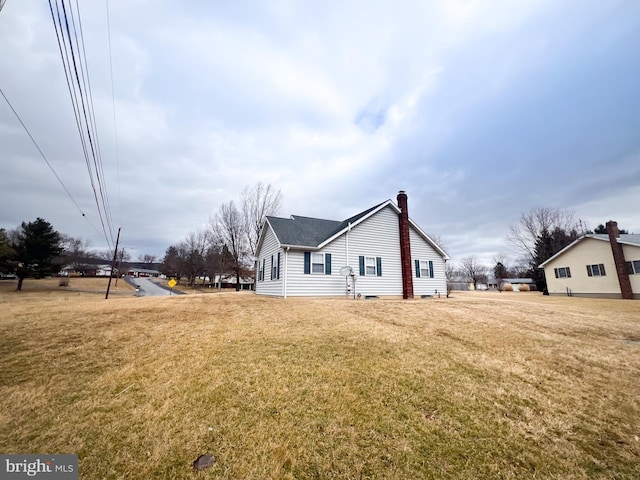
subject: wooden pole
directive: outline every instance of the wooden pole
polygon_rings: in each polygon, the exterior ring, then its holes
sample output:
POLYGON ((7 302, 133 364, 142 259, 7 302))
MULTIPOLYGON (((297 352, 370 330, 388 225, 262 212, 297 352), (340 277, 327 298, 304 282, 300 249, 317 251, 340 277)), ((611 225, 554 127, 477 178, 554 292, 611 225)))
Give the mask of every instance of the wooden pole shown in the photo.
POLYGON ((118 230, 117 238, 114 250, 114 255, 111 267, 111 271, 110 273, 108 285, 105 297, 105 299, 108 299, 110 288, 111 283, 113 274, 113 270, 114 270, 117 257, 118 246, 121 227, 118 230))

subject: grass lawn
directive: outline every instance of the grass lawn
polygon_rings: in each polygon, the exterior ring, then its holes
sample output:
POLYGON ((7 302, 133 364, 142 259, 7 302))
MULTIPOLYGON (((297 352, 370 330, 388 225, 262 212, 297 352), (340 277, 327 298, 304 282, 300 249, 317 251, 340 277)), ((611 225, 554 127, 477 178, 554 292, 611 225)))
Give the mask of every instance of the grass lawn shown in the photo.
POLYGON ((635 479, 640 478, 640 302, 543 296, 537 293, 457 293, 450 299, 413 300, 273 299, 238 292, 136 299, 125 286, 107 301, 89 285, 78 285, 77 292, 27 278, 23 292, 13 292, 11 282, 0 283, 0 453, 77 453, 82 479, 429 479, 528 479, 635 479), (213 468, 194 473, 190 463, 203 453, 212 453, 217 459, 213 468))

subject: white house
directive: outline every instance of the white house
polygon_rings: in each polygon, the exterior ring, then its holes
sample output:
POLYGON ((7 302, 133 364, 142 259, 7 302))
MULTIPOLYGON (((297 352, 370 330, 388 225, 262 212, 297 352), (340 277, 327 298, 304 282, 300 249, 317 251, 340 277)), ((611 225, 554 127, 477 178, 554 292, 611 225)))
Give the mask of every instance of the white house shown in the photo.
POLYGON ((547 287, 549 294, 634 299, 640 299, 640 235, 620 234, 616 222, 611 221, 606 224, 608 234, 588 234, 581 237, 541 264, 539 268, 544 268, 547 287))
POLYGON ((257 253, 258 269, 256 283, 256 294, 286 297, 291 296, 401 296, 405 298, 446 294, 445 263, 449 258, 445 251, 439 246, 408 216, 407 196, 402 190, 397 197, 398 204, 388 200, 343 221, 336 221, 299 216, 287 218, 267 217, 258 244, 257 253), (348 275, 348 269, 354 274, 348 275))

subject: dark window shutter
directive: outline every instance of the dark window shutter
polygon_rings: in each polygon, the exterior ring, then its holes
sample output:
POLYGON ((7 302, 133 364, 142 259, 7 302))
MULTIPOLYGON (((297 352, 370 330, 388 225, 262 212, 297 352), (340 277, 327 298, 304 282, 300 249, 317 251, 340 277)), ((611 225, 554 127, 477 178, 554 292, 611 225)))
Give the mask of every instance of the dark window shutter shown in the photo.
POLYGON ((600 274, 601 276, 605 276, 606 275, 605 270, 604 264, 599 264, 600 270, 600 274))
POLYGON ((275 256, 271 255, 270 273, 270 280, 273 280, 273 273, 274 257, 275 256))
POLYGON ((415 260, 415 267, 416 277, 419 278, 421 277, 420 272, 420 262, 419 260, 415 260))
POLYGON ((433 265, 433 261, 429 261, 429 274, 430 278, 434 278, 434 272, 433 265))
POLYGON ((586 266, 588 275, 590 278, 593 274, 592 275, 592 270, 591 265, 588 265, 586 266))
POLYGON ((365 274, 364 260, 364 256, 359 256, 359 271, 361 276, 364 276, 365 274))
POLYGON ((559 278, 558 269, 556 268, 554 268, 555 278, 559 278))
POLYGON ((278 252, 277 257, 277 279, 280 279, 280 266, 281 256, 280 252, 278 252))
POLYGON ((569 267, 566 267, 567 277, 570 278, 571 278, 571 274, 570 269, 569 267))
POLYGON ((330 275, 331 275, 331 255, 330 253, 326 253, 325 256, 325 274, 330 275))
POLYGON ((629 262, 626 262, 627 268, 628 273, 630 274, 634 274, 633 264, 630 260, 629 262))
POLYGON ((310 270, 311 266, 310 267, 311 257, 311 253, 309 252, 304 252, 304 274, 310 274, 310 270))
POLYGON ((381 257, 376 257, 376 264, 377 276, 382 276, 382 261, 381 257))

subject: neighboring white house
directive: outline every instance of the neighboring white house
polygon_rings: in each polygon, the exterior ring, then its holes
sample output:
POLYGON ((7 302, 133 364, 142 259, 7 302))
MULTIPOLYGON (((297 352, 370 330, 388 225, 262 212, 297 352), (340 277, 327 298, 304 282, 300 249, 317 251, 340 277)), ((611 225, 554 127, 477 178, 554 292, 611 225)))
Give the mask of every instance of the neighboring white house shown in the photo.
POLYGON ((565 295, 636 299, 640 299, 640 235, 620 234, 616 222, 607 222, 608 234, 588 234, 581 237, 540 265, 544 269, 549 295, 565 295))
POLYGON ((446 294, 445 262, 450 258, 423 230, 408 217, 406 193, 398 193, 398 205, 388 200, 343 221, 336 221, 298 216, 287 218, 267 217, 258 243, 256 289, 256 294, 286 297, 291 296, 401 296, 405 298, 446 294), (352 275, 346 275, 347 267, 351 267, 352 275))

